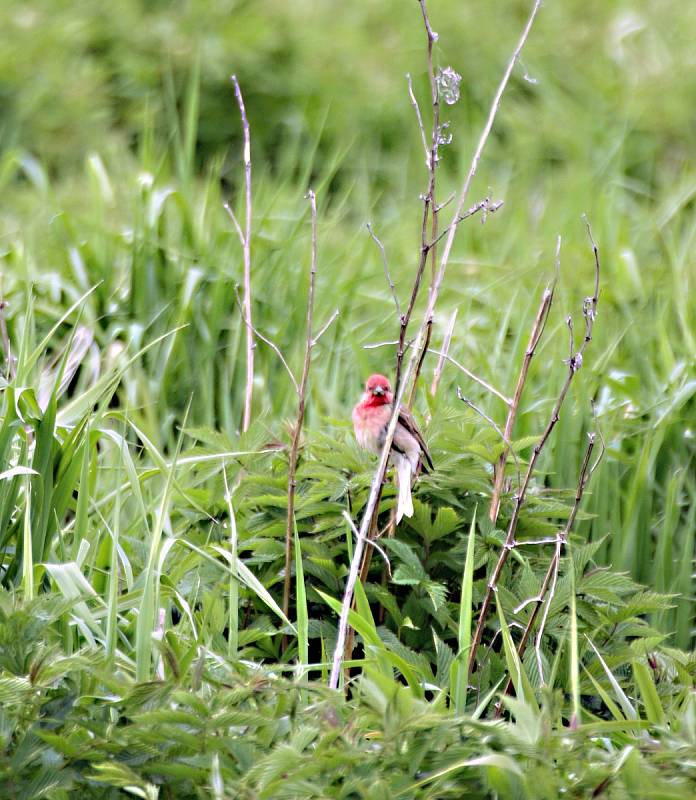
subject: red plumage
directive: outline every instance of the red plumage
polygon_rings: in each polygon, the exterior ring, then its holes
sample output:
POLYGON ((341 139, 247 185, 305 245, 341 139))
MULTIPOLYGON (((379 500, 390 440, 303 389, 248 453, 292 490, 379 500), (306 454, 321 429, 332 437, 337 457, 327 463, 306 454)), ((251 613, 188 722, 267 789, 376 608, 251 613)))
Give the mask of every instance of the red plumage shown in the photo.
MULTIPOLYGON (((410 411, 403 404, 399 410, 399 414, 389 460, 396 466, 399 489, 397 509, 397 523, 404 516, 413 516, 413 507, 411 497, 411 478, 416 475, 420 463, 425 468, 424 461, 432 469, 433 464, 425 442, 410 411)), ((378 454, 382 449, 393 406, 393 396, 389 381, 384 375, 374 374, 367 381, 365 391, 360 401, 353 410, 352 416, 356 438, 359 444, 368 451, 378 454)))

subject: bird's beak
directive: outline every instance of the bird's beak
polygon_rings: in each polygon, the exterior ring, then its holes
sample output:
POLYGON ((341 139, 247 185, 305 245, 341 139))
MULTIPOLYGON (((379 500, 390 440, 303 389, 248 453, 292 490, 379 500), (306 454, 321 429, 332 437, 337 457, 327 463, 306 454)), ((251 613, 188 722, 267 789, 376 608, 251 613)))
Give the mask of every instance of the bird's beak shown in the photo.
POLYGON ((373 395, 378 396, 382 396, 386 393, 385 392, 384 388, 380 386, 376 386, 372 391, 373 395))

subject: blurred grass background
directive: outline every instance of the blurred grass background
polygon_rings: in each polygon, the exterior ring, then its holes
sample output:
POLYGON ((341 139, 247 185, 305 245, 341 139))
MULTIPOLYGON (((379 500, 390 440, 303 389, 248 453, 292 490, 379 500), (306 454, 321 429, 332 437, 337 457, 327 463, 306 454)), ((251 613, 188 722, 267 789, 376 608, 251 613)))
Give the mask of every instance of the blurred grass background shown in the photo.
MULTIPOLYGON (((6 2, 0 11, 0 264, 10 338, 18 343, 25 333, 26 286, 32 285, 38 339, 85 290, 102 281, 86 302, 81 322, 93 332, 97 366, 126 346, 137 349, 180 324, 188 326, 147 352, 130 367, 112 402, 127 411, 156 447, 172 452, 189 397, 191 429, 217 432, 237 444, 243 385, 243 332, 233 295, 242 270, 241 249, 220 204, 229 198, 241 213, 241 130, 228 76, 238 74, 251 122, 254 177, 253 285, 255 323, 299 366, 309 246, 307 187, 316 188, 320 206, 318 318, 324 321, 336 306, 342 315, 319 347, 310 383, 309 429, 341 438, 350 435, 346 419, 366 373, 391 370, 392 350, 363 350, 365 344, 395 337, 397 328, 377 251, 364 229, 370 220, 386 248, 402 302, 406 300, 417 259, 421 191, 425 188, 425 168, 404 74, 410 72, 424 108, 428 97, 423 34, 417 3, 389 0, 343 3, 318 0, 248 2, 6 2)), ((694 105, 696 8, 692 3, 571 1, 545 4, 508 90, 470 197, 492 196, 506 203, 484 226, 472 219, 459 232, 433 334, 438 347, 452 308, 460 309, 451 354, 509 394, 542 287, 552 275, 556 235, 564 237, 559 288, 551 323, 534 367, 515 437, 536 434, 560 384, 567 347, 564 320, 591 290, 592 261, 580 215, 587 212, 603 257, 602 291, 595 340, 543 465, 549 490, 573 486, 595 398, 608 451, 593 485, 581 531, 603 543, 597 558, 660 590, 680 593, 675 607, 655 620, 683 648, 693 635, 694 470, 696 369, 694 105)), ((429 4, 433 27, 440 32, 436 61, 463 74, 461 101, 443 110, 454 139, 442 152, 439 197, 444 201, 462 180, 497 82, 528 12, 529 2, 465 3, 444 0, 429 4)), ((273 353, 260 344, 257 351, 256 436, 281 436, 295 401, 273 353)), ((434 410, 449 415, 461 376, 448 366, 434 410)), ((502 424, 503 408, 474 385, 465 392, 502 424)), ((50 345, 47 359, 67 342, 67 324, 50 345)), ((91 380, 83 369, 70 391, 77 397, 91 380)), ((435 363, 425 363, 426 385, 435 363)))

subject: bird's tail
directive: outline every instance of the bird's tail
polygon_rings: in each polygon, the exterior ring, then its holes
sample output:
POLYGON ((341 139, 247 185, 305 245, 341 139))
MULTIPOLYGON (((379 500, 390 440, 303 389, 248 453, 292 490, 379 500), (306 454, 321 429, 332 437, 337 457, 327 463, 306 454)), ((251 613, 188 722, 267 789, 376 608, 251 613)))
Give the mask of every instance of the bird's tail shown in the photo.
POLYGON ((396 521, 397 525, 403 516, 412 517, 414 512, 411 493, 412 467, 410 462, 407 458, 402 456, 396 460, 396 467, 398 490, 398 495, 396 521))

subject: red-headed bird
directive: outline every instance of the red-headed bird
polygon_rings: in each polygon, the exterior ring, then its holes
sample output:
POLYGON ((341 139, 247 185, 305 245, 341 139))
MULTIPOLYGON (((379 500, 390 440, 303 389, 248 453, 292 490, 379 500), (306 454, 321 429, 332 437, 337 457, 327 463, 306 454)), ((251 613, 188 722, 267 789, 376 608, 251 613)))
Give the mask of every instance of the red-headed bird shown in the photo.
MULTIPOLYGON (((390 462, 396 466, 398 489, 397 524, 404 515, 410 517, 414 514, 411 494, 411 482, 417 471, 420 463, 425 470, 425 461, 432 470, 433 463, 424 440, 409 409, 401 404, 390 455, 390 462)), ((352 416, 356 438, 360 446, 376 454, 381 453, 393 407, 393 396, 389 381, 384 375, 374 374, 367 381, 365 391, 360 400, 353 410, 352 416)))

